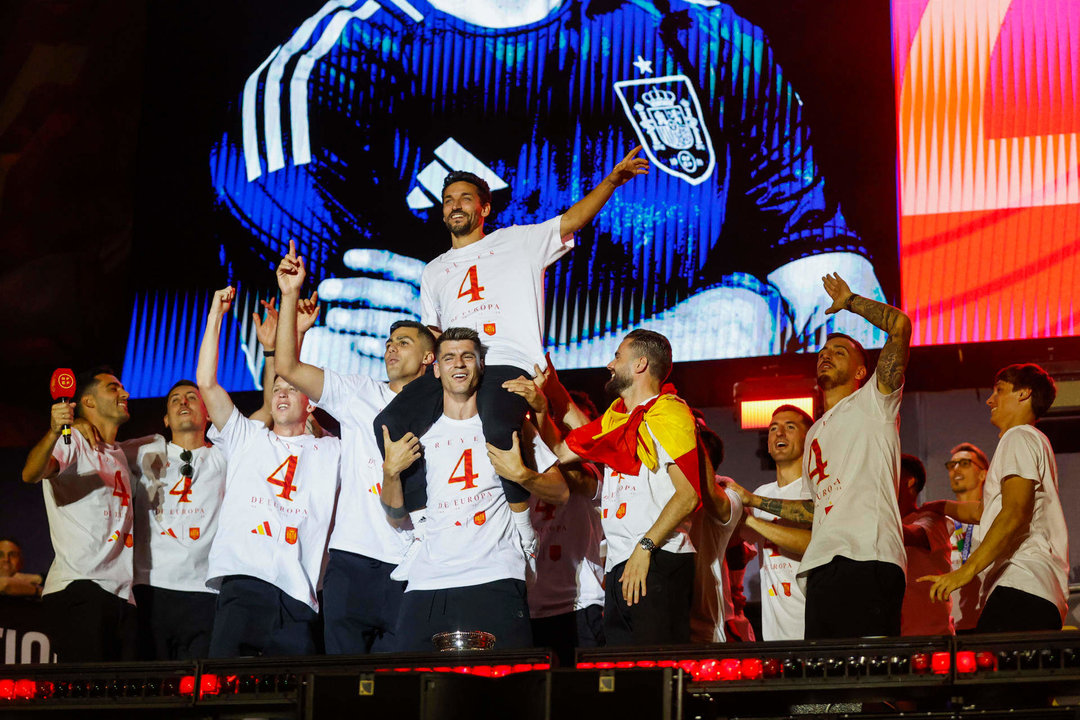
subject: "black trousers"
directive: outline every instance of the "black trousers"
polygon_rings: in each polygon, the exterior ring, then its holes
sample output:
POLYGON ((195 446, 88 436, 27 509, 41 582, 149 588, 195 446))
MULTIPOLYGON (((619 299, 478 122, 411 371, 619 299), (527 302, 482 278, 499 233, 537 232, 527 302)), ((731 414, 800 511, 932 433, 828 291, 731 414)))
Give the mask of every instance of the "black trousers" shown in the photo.
POLYGON ((985 604, 975 630, 979 633, 1019 632, 1046 630, 1062 630, 1062 620, 1058 608, 1049 600, 1015 588, 1000 586, 992 591, 985 604))
POLYGON ((807 579, 805 614, 805 639, 845 638, 875 636, 899 636, 901 629, 901 612, 906 585, 904 571, 895 564, 877 561, 856 561, 838 555, 829 563, 811 570, 807 579))
POLYGON ((605 636, 603 624, 603 608, 598 605, 591 605, 576 611, 543 618, 535 618, 531 620, 534 646, 538 648, 549 648, 555 651, 559 667, 568 668, 575 668, 575 650, 580 647, 591 648, 605 646, 605 636))
POLYGON ((606 574, 605 587, 604 630, 608 646, 690 643, 690 616, 694 578, 695 553, 673 553, 660 550, 653 553, 646 579, 646 594, 632 607, 627 605, 622 593, 621 578, 626 562, 620 563, 606 574))
POLYGON ((323 595, 324 639, 327 654, 366 654, 374 652, 393 652, 395 645, 395 634, 405 583, 392 580, 390 574, 396 566, 373 558, 336 549, 331 549, 323 580, 323 595))
MULTIPOLYGON (((512 447, 513 434, 520 431, 529 410, 527 402, 521 397, 502 388, 502 382, 530 374, 516 367, 502 365, 486 366, 478 391, 477 403, 486 441, 501 449, 508 450, 512 447)), ((407 384, 403 389, 374 420, 373 428, 381 454, 385 457, 382 426, 386 426, 392 440, 396 441, 410 431, 419 438, 441 417, 443 390, 440 382, 431 372, 407 384)), ((405 509, 409 512, 427 506, 426 480, 424 459, 422 457, 402 474, 405 509)), ((508 502, 526 502, 530 494, 516 483, 503 479, 502 484, 508 502)))
POLYGON ((105 590, 91 580, 78 580, 71 583, 63 590, 43 596, 42 605, 48 617, 59 662, 133 661, 137 659, 137 609, 125 600, 105 590))
POLYGON ((397 632, 397 652, 434 652, 432 636, 442 632, 461 630, 479 630, 489 632, 496 637, 495 649, 512 649, 532 647, 532 635, 524 580, 502 579, 478 585, 438 590, 415 590, 404 593, 397 632))
POLYGON ((136 585, 133 590, 136 598, 139 626, 139 654, 145 660, 178 660, 199 659, 208 657, 217 596, 208 592, 187 592, 154 587, 147 585, 136 585))
POLYGON ((210 646, 210 658, 224 658, 246 656, 261 656, 310 655, 316 652, 314 630, 317 614, 308 605, 289 596, 275 586, 262 580, 247 576, 229 576, 223 580, 217 602, 210 646))

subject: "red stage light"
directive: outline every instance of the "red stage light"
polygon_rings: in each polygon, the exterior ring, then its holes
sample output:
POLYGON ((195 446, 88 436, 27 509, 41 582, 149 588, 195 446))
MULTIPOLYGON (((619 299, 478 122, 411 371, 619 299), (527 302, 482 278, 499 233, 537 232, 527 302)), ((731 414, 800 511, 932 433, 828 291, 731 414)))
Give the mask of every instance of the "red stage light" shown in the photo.
POLYGON ((7 679, 0 679, 0 699, 9 700, 14 699, 14 690, 15 684, 13 680, 7 679))
POLYGON ((640 668, 650 668, 657 667, 658 662, 650 660, 641 660, 636 662, 636 666, 640 668))
POLYGON ((660 660, 656 663, 658 667, 668 667, 672 668, 677 667, 677 663, 673 660, 660 660))
POLYGON ((509 665, 497 665, 491 668, 492 677, 502 677, 507 675, 512 672, 512 667, 509 665))
POLYGON ((920 674, 926 673, 930 668, 930 656, 924 653, 919 653, 911 655, 911 669, 913 673, 920 674))
POLYGON ((576 664, 576 669, 595 669, 595 663, 587 662, 580 662, 576 664))
POLYGON ((755 658, 744 658, 741 662, 741 674, 744 679, 753 680, 760 679, 763 675, 763 663, 761 659, 755 658))
POLYGON ((36 690, 35 697, 39 699, 48 699, 52 697, 54 693, 54 683, 47 681, 38 681, 36 684, 36 690))
POLYGON ((696 671, 694 673, 694 680, 702 682, 709 682, 721 679, 720 665, 720 661, 716 659, 706 659, 700 661, 697 665, 696 671))
POLYGON ((951 665, 951 655, 947 652, 935 652, 932 656, 931 664, 933 673, 938 674, 946 674, 949 672, 951 665))
POLYGON ((996 670, 997 666, 997 659, 995 654, 990 651, 981 651, 976 656, 976 664, 979 671, 989 671, 996 670))
POLYGON ((14 691, 15 698, 18 699, 29 700, 34 698, 36 687, 36 683, 34 680, 24 679, 20 679, 15 682, 14 691))
POLYGON ((959 673, 971 673, 976 671, 976 659, 974 651, 960 651, 956 653, 956 668, 959 673))
POLYGON ((595 663, 596 669, 614 669, 616 663, 608 661, 603 661, 595 663))
POLYGON ((728 681, 738 680, 742 678, 740 660, 729 658, 720 661, 719 668, 719 675, 721 680, 728 681))
POLYGON ((779 660, 775 658, 767 658, 762 662, 763 676, 767 678, 772 678, 779 677, 781 673, 781 664, 779 660))
POLYGON ((687 659, 689 660, 682 660, 677 662, 677 666, 681 668, 685 672, 695 677, 696 677, 699 671, 699 663, 696 661, 687 659))
POLYGON ((183 676, 180 681, 179 692, 182 695, 193 695, 195 688, 195 676, 183 676))
POLYGON ((219 677, 214 674, 203 674, 200 679, 200 697, 208 695, 216 695, 220 693, 221 685, 219 677))

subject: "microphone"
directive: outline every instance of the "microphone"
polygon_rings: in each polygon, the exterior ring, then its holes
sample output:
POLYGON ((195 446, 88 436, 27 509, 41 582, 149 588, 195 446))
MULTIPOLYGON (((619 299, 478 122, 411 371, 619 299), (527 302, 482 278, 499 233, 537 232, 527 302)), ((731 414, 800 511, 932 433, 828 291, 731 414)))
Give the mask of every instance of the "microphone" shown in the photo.
MULTIPOLYGON (((53 400, 59 402, 71 402, 75 394, 76 385, 75 376, 72 370, 67 368, 58 368, 53 373, 50 384, 50 388, 53 400)), ((69 445, 71 442, 71 426, 66 424, 62 427, 62 433, 65 444, 69 445)))

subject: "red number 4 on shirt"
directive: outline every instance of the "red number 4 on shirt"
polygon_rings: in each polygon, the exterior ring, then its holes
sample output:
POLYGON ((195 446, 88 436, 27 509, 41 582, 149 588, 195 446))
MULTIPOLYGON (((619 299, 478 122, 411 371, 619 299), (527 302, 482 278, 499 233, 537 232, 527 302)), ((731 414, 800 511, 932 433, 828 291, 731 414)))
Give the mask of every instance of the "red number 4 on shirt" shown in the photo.
POLYGON ((473 472, 472 448, 465 450, 462 454, 454 468, 448 482, 453 483, 459 482, 463 483, 462 490, 467 489, 471 489, 477 487, 474 481, 479 475, 473 472), (457 474, 460 468, 463 474, 457 474))
POLYGON ((812 460, 813 464, 808 473, 809 478, 815 480, 815 484, 819 484, 824 480, 830 477, 826 471, 828 463, 822 459, 821 449, 816 437, 811 444, 812 460))
POLYGON ((471 303, 484 299, 480 293, 486 289, 479 285, 477 274, 477 266, 473 265, 468 270, 459 288, 458 298, 469 297, 467 302, 471 303))
POLYGON ((268 483, 282 488, 281 492, 276 496, 282 499, 292 501, 291 493, 298 488, 292 483, 296 468, 298 457, 294 455, 285 460, 267 479, 268 483))
POLYGON ((115 474, 112 496, 121 498, 121 506, 125 507, 130 505, 129 504, 130 495, 124 484, 122 473, 118 470, 115 474))

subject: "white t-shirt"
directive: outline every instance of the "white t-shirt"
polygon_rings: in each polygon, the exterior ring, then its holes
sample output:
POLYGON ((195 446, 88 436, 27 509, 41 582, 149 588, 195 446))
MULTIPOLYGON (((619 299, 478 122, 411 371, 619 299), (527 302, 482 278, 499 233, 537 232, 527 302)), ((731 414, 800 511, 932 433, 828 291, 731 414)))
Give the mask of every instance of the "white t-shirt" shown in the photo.
POLYGON ((906 563, 897 493, 900 460, 899 416, 902 388, 886 396, 877 389, 876 371, 861 388, 841 400, 815 423, 806 434, 803 462, 804 487, 814 496, 814 515, 811 538, 799 569, 800 582, 804 582, 808 572, 840 556, 857 561, 877 561, 895 564, 903 570, 906 563))
POLYGON ((697 551, 695 562, 695 576, 690 620, 691 641, 695 643, 711 643, 726 642, 725 621, 733 609, 730 597, 729 579, 724 566, 726 553, 729 541, 742 516, 743 506, 740 497, 732 490, 723 489, 731 505, 730 517, 724 524, 706 512, 704 506, 698 508, 691 516, 690 536, 697 551))
POLYGON ((218 520, 225 489, 227 467, 224 455, 215 447, 200 447, 192 451, 192 477, 189 482, 180 476, 182 447, 169 442, 159 434, 126 441, 121 444, 130 465, 134 482, 136 511, 134 561, 135 566, 134 583, 179 591, 217 592, 206 586, 209 553, 217 530, 218 520))
MULTIPOLYGON (((981 610, 981 599, 982 577, 981 575, 952 593, 951 598, 952 609, 951 613, 956 631, 967 630, 976 628, 981 610)), ((967 560, 974 548, 976 533, 979 524, 968 524, 952 520, 950 570, 957 570, 967 560)))
POLYGON ((445 330, 450 327, 468 327, 476 330, 487 349, 486 361, 487 365, 511 365, 532 373, 534 364, 546 365, 543 348, 544 324, 544 269, 574 247, 573 235, 561 238, 559 234, 561 215, 541 224, 517 226, 496 230, 475 243, 462 248, 453 248, 434 259, 423 270, 421 282, 421 317, 423 323, 445 330))
MULTIPOLYGON (((797 580, 800 560, 785 554, 775 544, 758 542, 761 589, 761 625, 763 640, 800 640, 804 639, 805 617, 805 597, 803 589, 797 580)), ((775 481, 762 485, 754 491, 757 496, 793 501, 813 499, 800 478, 782 487, 775 481)), ((769 522, 781 522, 776 516, 758 509, 751 509, 752 514, 758 519, 769 522)))
POLYGON ((907 556, 907 585, 902 608, 901 634, 905 636, 940 635, 953 634, 954 630, 951 620, 951 599, 945 603, 930 601, 930 582, 918 582, 918 578, 929 575, 941 575, 950 572, 950 532, 952 528, 952 521, 938 513, 926 510, 916 510, 902 518, 903 525, 915 525, 925 530, 930 544, 929 550, 913 546, 906 546, 907 556))
POLYGON ((342 375, 325 367, 323 390, 318 405, 339 421, 342 435, 341 484, 335 521, 329 543, 330 548, 359 554, 393 564, 399 564, 411 538, 411 532, 394 528, 388 521, 381 504, 382 460, 373 432, 373 420, 395 396, 388 383, 378 382, 365 375, 342 375))
POLYGON ((220 589, 221 580, 227 576, 246 575, 271 583, 288 595, 318 611, 316 593, 337 491, 341 440, 331 437, 316 438, 311 435, 281 437, 259 422, 248 419, 235 409, 222 430, 210 429, 209 435, 221 448, 228 461, 226 490, 217 533, 209 555, 208 585, 220 589))
MULTIPOLYGON (((489 461, 480 416, 476 415, 466 420, 456 420, 443 415, 421 438, 427 469, 427 506, 425 527, 417 554, 410 567, 406 591, 445 589, 472 586, 503 579, 525 580, 525 557, 500 480, 489 461)), ((522 430, 529 436, 522 447, 532 446, 537 469, 543 472, 556 463, 557 459, 535 433, 529 434, 527 423, 522 430)))
POLYGON ((77 431, 72 431, 70 445, 58 440, 51 455, 59 464, 57 475, 43 480, 43 493, 55 557, 45 580, 43 595, 61 591, 75 580, 91 580, 106 591, 130 601, 133 575, 133 509, 131 505, 130 473, 126 459, 119 445, 102 443, 94 447, 77 431))
POLYGON ((591 605, 604 606, 605 594, 603 586, 604 564, 600 554, 603 535, 598 507, 595 501, 572 492, 566 505, 558 506, 544 502, 534 495, 530 498, 531 520, 538 538, 537 565, 537 579, 527 593, 531 618, 543 618, 577 611, 591 605))
MULTIPOLYGON (((676 492, 667 468, 675 462, 650 431, 660 465, 656 472, 651 472, 643 462, 637 476, 625 475, 605 467, 601 496, 601 514, 603 530, 608 543, 605 572, 609 572, 618 564, 628 560, 634 549, 656 521, 665 506, 676 492)), ((690 536, 691 517, 686 517, 658 547, 663 550, 674 553, 696 552, 690 536)))
POLYGON ((1010 587, 1041 597, 1055 604, 1064 618, 1067 609, 1068 587, 1068 534, 1058 491, 1057 469, 1052 447, 1044 434, 1030 424, 1009 428, 1002 436, 987 471, 983 497, 984 507, 976 533, 976 546, 986 534, 1002 508, 1001 486, 1003 479, 1015 475, 1035 482, 1034 508, 1029 530, 1012 554, 1001 557, 982 572, 984 600, 999 586, 1010 587))

